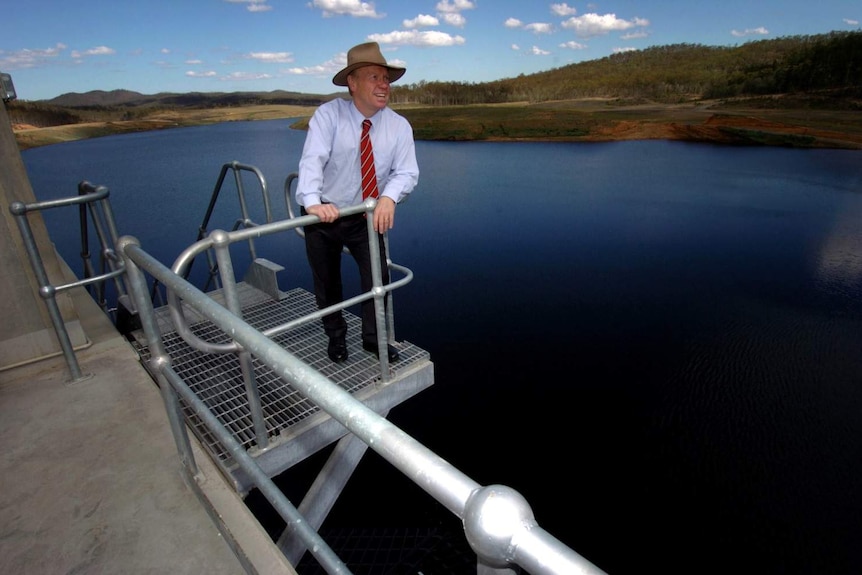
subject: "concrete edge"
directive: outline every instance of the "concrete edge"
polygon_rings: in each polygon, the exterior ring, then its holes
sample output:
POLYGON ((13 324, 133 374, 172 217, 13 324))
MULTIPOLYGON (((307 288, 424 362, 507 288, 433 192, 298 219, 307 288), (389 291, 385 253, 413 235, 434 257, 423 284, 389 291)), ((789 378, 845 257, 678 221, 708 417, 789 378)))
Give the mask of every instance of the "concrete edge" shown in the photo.
POLYGON ((194 477, 184 465, 182 473, 184 481, 196 495, 213 521, 215 525, 248 573, 252 575, 296 575, 297 572, 251 512, 237 492, 228 484, 208 455, 203 450, 196 438, 189 432, 194 456, 198 471, 194 477))
MULTIPOLYGON (((241 564, 250 575, 297 575, 296 571, 245 504, 243 500, 226 480, 200 444, 196 436, 187 428, 198 472, 194 477, 183 463, 177 452, 177 461, 183 480, 198 499, 241 564)), ((153 384, 153 391, 160 394, 158 385, 143 366, 129 342, 117 329, 84 287, 69 290, 86 334, 97 345, 112 349, 117 348, 114 353, 128 353, 133 356, 137 367, 153 384)), ((61 258, 65 272, 71 276, 75 276, 61 258)), ((33 364, 29 369, 39 369, 38 364, 33 364)))

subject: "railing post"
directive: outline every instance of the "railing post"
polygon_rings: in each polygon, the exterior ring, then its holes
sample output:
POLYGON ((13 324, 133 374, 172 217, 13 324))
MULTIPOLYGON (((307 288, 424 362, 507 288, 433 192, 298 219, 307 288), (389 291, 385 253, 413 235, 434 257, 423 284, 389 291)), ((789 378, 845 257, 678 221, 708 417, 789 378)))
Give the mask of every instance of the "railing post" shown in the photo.
MULTIPOLYGON (((237 292, 235 276, 229 249, 230 245, 229 236, 225 231, 216 230, 210 234, 219 268, 225 300, 228 309, 242 319, 242 309, 237 292)), ((269 441, 262 409, 259 392, 255 378, 251 354, 241 349, 238 355, 249 404, 249 408, 255 430, 256 439, 259 449, 265 449, 268 445, 269 441)))
POLYGON ((187 429, 183 418, 177 393, 163 375, 165 366, 170 366, 170 360, 163 343, 151 300, 148 296, 148 287, 143 273, 138 266, 125 252, 128 245, 140 246, 136 239, 128 237, 118 239, 118 249, 125 265, 130 291, 135 303, 151 355, 150 361, 153 373, 158 374, 158 386, 162 396, 172 433, 181 461, 193 476, 197 475, 198 471, 187 429))
POLYGON ((387 331, 386 310, 386 302, 387 292, 384 288, 382 276, 382 266, 386 263, 381 261, 379 236, 374 227, 372 214, 377 200, 369 198, 365 201, 367 225, 372 277, 372 289, 377 335, 378 354, 381 367, 381 378, 383 382, 388 382, 391 378, 388 354, 389 336, 387 331))
POLYGON ((64 357, 70 372, 72 383, 91 378, 91 374, 82 374, 81 370, 56 299, 57 290, 50 282, 39 251, 27 216, 28 206, 22 202, 15 201, 10 206, 10 211, 14 215, 25 246, 26 251, 39 286, 39 295, 44 300, 64 357))

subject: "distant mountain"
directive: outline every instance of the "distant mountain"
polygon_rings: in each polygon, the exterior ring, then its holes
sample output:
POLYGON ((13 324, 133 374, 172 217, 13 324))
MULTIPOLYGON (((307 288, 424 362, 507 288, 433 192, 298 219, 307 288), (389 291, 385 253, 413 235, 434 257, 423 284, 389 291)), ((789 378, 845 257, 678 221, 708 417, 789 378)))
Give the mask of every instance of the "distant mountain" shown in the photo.
POLYGON ((126 90, 118 90, 108 91, 97 90, 84 93, 66 93, 50 100, 44 100, 43 102, 49 104, 64 107, 99 106, 113 106, 127 104, 142 100, 145 96, 137 92, 126 90))
POLYGON ((268 104, 314 106, 340 95, 337 94, 328 95, 306 94, 279 90, 267 92, 232 92, 228 93, 218 92, 162 93, 147 95, 127 90, 117 90, 109 91, 96 90, 84 93, 66 93, 52 99, 40 101, 41 103, 66 108, 125 107, 179 107, 200 108, 268 104))

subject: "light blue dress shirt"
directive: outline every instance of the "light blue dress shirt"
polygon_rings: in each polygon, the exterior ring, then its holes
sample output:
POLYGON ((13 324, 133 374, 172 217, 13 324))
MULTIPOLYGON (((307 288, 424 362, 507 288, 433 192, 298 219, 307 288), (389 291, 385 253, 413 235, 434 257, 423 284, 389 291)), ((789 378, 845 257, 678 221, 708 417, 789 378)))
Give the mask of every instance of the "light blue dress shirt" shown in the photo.
MULTIPOLYGON (((298 204, 307 208, 325 202, 334 204, 341 209, 362 203, 359 145, 363 117, 351 100, 337 98, 319 106, 311 118, 299 166, 296 199, 298 204)), ((419 174, 412 128, 407 120, 387 106, 370 118, 372 125, 370 132, 380 195, 391 198, 397 203, 403 200, 417 184, 419 174)))

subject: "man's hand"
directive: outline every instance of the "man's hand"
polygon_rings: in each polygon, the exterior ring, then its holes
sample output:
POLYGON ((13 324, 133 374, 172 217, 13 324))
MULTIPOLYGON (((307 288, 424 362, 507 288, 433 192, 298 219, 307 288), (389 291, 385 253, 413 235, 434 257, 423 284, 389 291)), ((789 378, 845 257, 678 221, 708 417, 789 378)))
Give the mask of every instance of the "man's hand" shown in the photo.
POLYGON ((338 208, 333 204, 319 204, 306 208, 307 213, 318 217, 321 222, 330 223, 335 221, 340 215, 338 208))
POLYGON ((394 227, 395 202, 390 197, 384 197, 379 198, 373 214, 373 218, 374 228, 377 233, 382 234, 394 227))

